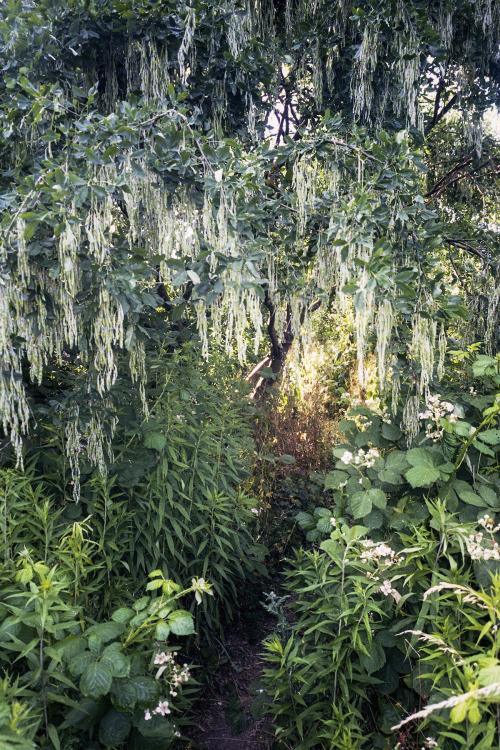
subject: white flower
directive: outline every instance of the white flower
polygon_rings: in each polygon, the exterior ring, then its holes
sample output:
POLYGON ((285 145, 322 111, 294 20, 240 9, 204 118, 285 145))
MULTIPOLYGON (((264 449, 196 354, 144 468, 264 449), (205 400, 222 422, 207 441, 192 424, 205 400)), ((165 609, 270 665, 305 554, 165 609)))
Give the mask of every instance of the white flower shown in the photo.
POLYGON ((387 596, 391 594, 392 590, 391 582, 387 580, 384 580, 383 584, 378 590, 378 592, 382 593, 387 596))
POLYGON ((223 170, 221 169, 214 171, 214 178, 217 182, 221 182, 222 180, 223 174, 223 170))
POLYGON ((349 464, 353 458, 353 454, 349 451, 345 451, 343 455, 342 455, 340 459, 345 465, 349 464))
POLYGON ((211 589, 211 584, 207 583, 204 578, 193 578, 191 583, 192 587, 195 592, 195 598, 197 603, 200 604, 202 599, 201 595, 203 592, 213 596, 213 592, 209 589, 211 589))
POLYGON ((164 716, 171 713, 168 701, 161 701, 157 704, 159 705, 154 709, 154 713, 160 715, 164 716))
POLYGON ((332 517, 328 520, 330 520, 330 524, 334 527, 336 527, 336 519, 333 517, 332 517))
POLYGON ((152 717, 151 713, 148 708, 148 710, 145 711, 144 718, 147 721, 149 721, 152 717))

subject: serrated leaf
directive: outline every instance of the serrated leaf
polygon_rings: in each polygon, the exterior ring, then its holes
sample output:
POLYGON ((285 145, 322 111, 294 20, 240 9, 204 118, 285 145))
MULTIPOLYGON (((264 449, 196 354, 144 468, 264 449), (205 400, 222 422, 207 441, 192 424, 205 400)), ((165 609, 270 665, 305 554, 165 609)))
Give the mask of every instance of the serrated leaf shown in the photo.
POLYGON ((147 432, 144 439, 144 443, 147 448, 151 448, 160 451, 166 446, 167 440, 166 436, 161 433, 157 432, 147 432))
POLYGON ((114 679, 110 693, 111 699, 114 706, 119 710, 130 710, 134 709, 137 702, 137 691, 135 686, 130 679, 114 679))
POLYGON ((480 669, 478 676, 478 683, 480 687, 485 687, 491 685, 495 683, 500 683, 500 666, 491 666, 486 668, 480 669))
POLYGON ((110 671, 107 666, 99 662, 95 662, 86 667, 83 673, 79 684, 80 690, 84 696, 95 699, 108 693, 112 684, 112 676, 110 671))
POLYGON ((406 460, 413 466, 419 466, 436 467, 443 458, 429 448, 414 448, 406 451, 406 460))
POLYGON ((391 451, 385 458, 385 469, 391 471, 395 472, 399 474, 403 473, 410 465, 406 458, 405 452, 400 451, 391 451))
POLYGON ((161 588, 163 584, 163 580, 161 579, 154 579, 156 580, 149 581, 146 586, 146 590, 150 591, 151 590, 155 590, 161 588))
POLYGON ((88 638, 88 646, 91 651, 95 654, 99 654, 103 647, 103 641, 101 637, 95 633, 91 633, 88 638))
POLYGON ((161 689, 161 684, 152 678, 145 676, 137 676, 130 679, 130 683, 134 688, 136 692, 137 707, 146 709, 157 704, 160 697, 161 689))
POLYGON ((385 493, 380 489, 372 488, 367 491, 367 494, 373 504, 376 508, 383 509, 387 506, 387 497, 385 493))
POLYGON ((325 482, 324 486, 325 490, 334 489, 338 489, 342 483, 343 484, 348 481, 349 475, 345 472, 337 470, 329 472, 325 478, 325 482))
POLYGON ((125 713, 110 709, 101 720, 99 731, 99 737, 100 743, 106 747, 110 747, 114 748, 126 741, 132 727, 132 722, 130 717, 125 713))
POLYGON ((87 650, 83 652, 79 653, 70 660, 68 666, 69 671, 71 675, 75 677, 82 675, 86 668, 95 661, 95 655, 87 650))
POLYGON ((306 530, 310 529, 315 528, 315 523, 314 519, 312 515, 304 511, 300 511, 300 512, 296 514, 295 518, 300 528, 306 530))
POLYGON ((401 475, 395 472, 390 470, 385 469, 377 473, 380 481, 385 483, 397 485, 403 483, 403 479, 401 475))
POLYGON ((413 488, 428 486, 439 479, 440 473, 436 468, 429 466, 418 465, 420 466, 414 466, 405 473, 406 480, 411 484, 413 488))
POLYGON ((57 643, 55 647, 62 655, 64 659, 68 661, 84 651, 87 645, 87 640, 81 636, 70 636, 57 643))
POLYGON ((383 422, 381 429, 382 436, 386 439, 394 442, 395 441, 400 439, 402 435, 401 429, 396 425, 383 422))
POLYGON ((176 610, 168 615, 168 624, 172 632, 176 635, 189 635, 195 633, 193 620, 193 616, 188 612, 184 610, 176 610))
POLYGON ((114 651, 105 651, 101 657, 100 663, 107 667, 114 678, 123 678, 128 677, 130 670, 130 660, 128 656, 120 652, 114 651))
POLYGON ((87 631, 90 634, 95 634, 105 643, 116 638, 124 633, 126 628, 124 624, 115 621, 111 622, 107 621, 93 626, 87 631))
POLYGON ((386 662, 386 656, 383 647, 375 641, 371 641, 373 642, 368 646, 369 654, 365 654, 360 651, 359 657, 362 664, 368 674, 372 674, 382 668, 386 662))
POLYGON ((134 615, 134 609, 122 607, 117 610, 111 615, 111 619, 116 622, 126 625, 134 615))
POLYGON ((367 492, 361 491, 362 492, 357 492, 350 497, 350 504, 353 515, 355 519, 362 518, 367 515, 372 511, 372 502, 367 492))
POLYGON ((324 533, 329 533, 331 532, 333 527, 329 517, 320 517, 320 518, 317 523, 316 528, 320 531, 324 533))
POLYGON ((490 429, 479 433, 478 437, 482 441, 490 445, 498 445, 500 449, 500 429, 490 429))
POLYGON ((165 622, 161 621, 156 624, 155 631, 155 638, 159 641, 166 641, 170 633, 170 626, 165 622))

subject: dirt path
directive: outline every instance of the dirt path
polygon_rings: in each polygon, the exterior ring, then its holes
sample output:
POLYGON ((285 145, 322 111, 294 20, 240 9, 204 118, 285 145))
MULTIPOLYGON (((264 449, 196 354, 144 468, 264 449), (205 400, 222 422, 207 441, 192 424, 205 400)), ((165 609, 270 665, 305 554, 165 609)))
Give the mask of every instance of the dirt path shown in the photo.
POLYGON ((274 623, 270 620, 259 627, 259 639, 254 637, 250 640, 248 636, 248 626, 235 627, 229 635, 223 647, 217 643, 218 650, 222 653, 220 663, 213 677, 211 684, 205 687, 193 719, 194 728, 188 733, 193 743, 189 746, 194 750, 270 750, 274 737, 270 717, 254 718, 251 712, 251 707, 259 688, 255 684, 262 672, 264 665, 261 655, 263 649, 261 641, 272 629, 274 623))

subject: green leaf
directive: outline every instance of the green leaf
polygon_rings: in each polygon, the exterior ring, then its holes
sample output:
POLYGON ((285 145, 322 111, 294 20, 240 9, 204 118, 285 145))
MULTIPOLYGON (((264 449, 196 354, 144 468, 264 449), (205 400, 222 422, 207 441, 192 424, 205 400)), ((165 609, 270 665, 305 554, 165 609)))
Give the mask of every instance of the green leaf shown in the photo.
POLYGON ((409 464, 406 458, 406 454, 401 451, 391 451, 385 458, 385 469, 400 474, 404 472, 408 468, 409 464))
POLYGON ((155 631, 155 638, 159 641, 166 641, 170 633, 170 626, 165 622, 161 621, 156 624, 155 631))
POLYGON ((54 746, 55 750, 60 750, 61 746, 60 741, 57 730, 53 724, 49 724, 47 728, 49 736, 54 746))
POLYGON ((397 485, 403 483, 403 479, 401 475, 393 471, 384 469, 378 473, 378 477, 380 481, 385 483, 397 485))
POLYGON ((167 440, 166 436, 161 433, 157 432, 147 432, 144 439, 144 443, 147 448, 151 448, 160 451, 166 446, 167 440))
POLYGON ((95 625, 88 629, 87 633, 97 635, 105 643, 122 635, 125 631, 125 624, 114 621, 112 622, 105 622, 95 625))
POLYGON ((372 488, 367 491, 367 494, 374 506, 380 509, 384 509, 387 504, 387 497, 385 493, 380 489, 372 488))
POLYGON ((381 430, 382 436, 386 439, 391 441, 395 441, 400 439, 402 435, 401 429, 397 426, 393 424, 383 422, 381 430))
POLYGON ((485 687, 491 685, 495 683, 500 683, 500 666, 492 666, 480 669, 478 676, 478 683, 480 687, 485 687))
POLYGON ((146 586, 146 590, 150 591, 151 590, 155 590, 161 588, 163 584, 163 580, 161 579, 154 579, 156 580, 149 581, 146 586))
POLYGON ((438 469, 428 466, 419 465, 411 468, 405 474, 407 481, 411 484, 413 488, 424 487, 428 486, 438 480, 440 476, 440 473, 438 469))
POLYGON ((406 451, 406 460, 413 466, 422 466, 435 467, 439 462, 437 453, 428 448, 414 448, 406 451))
POLYGON ((483 497, 475 493, 470 485, 466 481, 455 479, 451 483, 451 487, 457 494, 462 501, 468 504, 478 507, 486 507, 487 504, 483 497))
POLYGON ((320 531, 324 533, 329 533, 331 532, 333 527, 329 517, 320 517, 320 518, 317 523, 316 527, 318 531, 320 531))
POLYGON ((130 679, 129 684, 133 686, 136 692, 137 707, 146 709, 157 704, 160 697, 162 687, 159 682, 150 677, 144 676, 137 676, 130 679))
POLYGON ((103 641, 101 637, 95 633, 91 633, 88 638, 88 645, 90 650, 95 654, 99 654, 103 647, 103 641))
POLYGON ((132 160, 130 162, 130 166, 133 173, 138 177, 143 179, 146 178, 146 174, 141 165, 140 165, 136 162, 132 160))
POLYGON ((348 481, 349 475, 345 472, 336 470, 328 473, 325 478, 325 482, 324 486, 325 490, 334 489, 338 489, 342 483, 343 484, 348 481))
POLYGON ((69 660, 81 653, 86 649, 87 641, 83 636, 69 636, 58 643, 54 646, 62 655, 65 660, 69 660))
POLYGON ((87 666, 81 677, 79 685, 81 691, 84 696, 95 699, 108 693, 111 687, 112 681, 112 674, 107 666, 99 662, 95 662, 87 666))
POLYGON ((500 429, 490 429, 485 431, 478 434, 478 438, 482 441, 490 445, 496 445, 500 447, 500 429))
POLYGON ((101 657, 100 663, 107 667, 114 678, 123 678, 128 677, 130 670, 130 660, 128 656, 121 652, 114 649, 109 651, 109 646, 103 653, 101 657))
POLYGON ((114 748, 125 742, 130 732, 132 725, 131 718, 125 713, 110 709, 105 715, 101 721, 99 729, 99 740, 104 746, 114 748))
POLYGON ((372 641, 372 643, 368 645, 369 654, 365 654, 360 651, 359 657, 362 664, 368 674, 372 674, 382 668, 386 661, 385 651, 381 645, 375 641, 372 641))
POLYGON ((368 493, 369 492, 362 491, 356 493, 350 497, 350 503, 353 515, 355 519, 362 518, 370 513, 372 509, 372 501, 368 493))
POLYGON ((138 699, 136 687, 131 680, 125 679, 114 679, 110 693, 111 699, 114 706, 119 710, 130 710, 134 709, 138 699))
POLYGON ((83 652, 79 653, 70 660, 68 666, 69 671, 72 676, 78 676, 82 675, 86 668, 95 661, 95 655, 87 650, 83 652))
POLYGON ((189 635, 195 633, 193 620, 193 616, 188 612, 184 610, 175 610, 174 612, 170 613, 167 620, 171 630, 176 635, 189 635))
POLYGON ((126 625, 134 615, 134 610, 127 608, 123 607, 118 609, 111 615, 111 619, 116 622, 126 625))

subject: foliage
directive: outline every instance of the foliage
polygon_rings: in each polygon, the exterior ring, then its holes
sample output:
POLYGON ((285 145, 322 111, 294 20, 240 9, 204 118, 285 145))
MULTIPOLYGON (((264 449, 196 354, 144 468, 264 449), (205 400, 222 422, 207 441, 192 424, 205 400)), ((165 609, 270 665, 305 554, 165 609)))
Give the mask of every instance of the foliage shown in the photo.
MULTIPOLYGON (((338 464, 324 479, 329 504, 298 512, 296 519, 309 544, 321 549, 296 550, 285 578, 285 590, 294 593, 289 605, 298 619, 279 637, 267 641, 267 687, 281 736, 296 748, 361 747, 391 747, 392 731, 423 717, 427 723, 419 731, 430 733, 445 750, 462 747, 467 743, 486 748, 498 744, 494 679, 487 681, 488 668, 496 669, 497 649, 498 528, 494 517, 498 508, 498 365, 495 357, 463 355, 463 389, 449 383, 446 394, 431 395, 426 410, 419 414, 420 430, 411 445, 383 410, 355 405, 341 424, 346 441, 333 448, 338 464), (335 713, 341 707, 343 719, 335 713)), ((404 729, 399 742, 408 741, 404 729)))
MULTIPOLYGON (((395 628, 423 631, 440 607, 422 593, 440 581, 462 586, 489 585, 496 552, 479 540, 475 521, 498 508, 499 317, 497 208, 498 142, 481 131, 485 113, 499 98, 500 11, 488 0, 366 2, 194 0, 185 3, 126 0, 9 0, 0 6, 0 316, 1 520, 4 586, 2 660, 15 654, 14 668, 32 717, 41 719, 40 743, 79 747, 81 731, 104 746, 160 746, 174 739, 167 719, 129 686, 131 679, 152 686, 143 657, 151 654, 151 640, 177 628, 191 632, 193 613, 173 608, 176 586, 210 580, 218 596, 203 598, 197 630, 217 628, 234 614, 238 583, 264 572, 265 546, 254 542, 266 521, 240 486, 249 476, 251 410, 234 367, 260 355, 265 332, 271 341, 270 373, 279 369, 292 338, 297 356, 308 351, 315 311, 341 319, 351 315, 354 337, 342 331, 343 351, 325 380, 337 396, 345 384, 355 342, 359 399, 364 401, 370 368, 376 369, 377 410, 358 404, 340 426, 346 441, 333 449, 337 464, 326 476, 326 500, 316 474, 278 492, 304 500, 297 524, 320 550, 298 552, 290 574, 301 592, 294 604, 298 618, 286 643, 275 642, 270 652, 278 670, 267 677, 277 698, 274 710, 283 735, 300 746, 386 744, 394 710, 382 696, 397 694, 397 704, 411 712, 426 694, 409 668, 395 628), (377 571, 360 547, 364 533, 371 535, 367 552, 392 538, 395 557, 407 550, 396 578, 375 582, 377 571), (158 621, 152 601, 126 614, 153 568, 149 589, 168 610, 158 621), (81 638, 82 652, 67 658, 63 638, 81 638), (373 704, 369 720, 363 712, 365 692, 373 704), (124 702, 113 691, 127 684, 124 702), (328 678, 335 657, 335 681, 328 678)), ((435 690, 454 691, 459 682, 437 674, 435 690)), ((308 468, 319 458, 316 448, 307 454, 308 468)), ((465 713, 478 717, 473 697, 465 713)), ((16 696, 8 698, 11 727, 16 696)), ((292 515, 280 497, 282 517, 292 515)), ((292 464, 288 448, 280 460, 292 464)))
POLYGON ((25 697, 36 695, 36 705, 44 733, 56 748, 81 745, 82 738, 98 732, 101 745, 107 747, 127 746, 145 748, 172 741, 177 730, 174 723, 159 717, 171 713, 170 702, 175 703, 180 687, 189 677, 189 671, 176 665, 172 652, 160 653, 170 636, 186 636, 194 632, 193 615, 178 606, 178 600, 193 592, 200 603, 203 592, 213 593, 205 580, 193 578, 191 586, 181 591, 180 586, 164 578, 160 571, 153 571, 146 589, 157 593, 144 596, 132 603, 131 607, 120 607, 113 612, 110 619, 96 622, 85 616, 82 608, 73 604, 70 584, 57 568, 35 561, 27 553, 22 556, 20 569, 9 582, 3 574, 0 649, 2 661, 9 662, 25 697), (153 678, 150 674, 153 657, 154 664, 161 665, 153 678))
MULTIPOLYGON (((36 5, 12 0, 2 6, 0 51, 3 67, 0 154, 2 277, 2 373, 1 397, 3 429, 19 461, 33 414, 56 402, 65 427, 65 447, 77 485, 80 442, 96 466, 115 429, 116 407, 108 397, 113 388, 120 388, 125 364, 144 395, 145 349, 151 340, 176 339, 184 323, 196 320, 204 351, 215 344, 245 360, 251 331, 258 349, 267 309, 277 351, 284 332, 306 341, 310 312, 318 302, 353 300, 361 386, 371 330, 377 333, 376 357, 381 390, 397 387, 410 370, 419 373, 412 398, 420 398, 435 364, 434 339, 466 314, 467 288, 457 293, 451 276, 482 274, 485 290, 496 288, 494 251, 476 246, 477 224, 481 223, 488 248, 497 236, 480 209, 460 222, 448 206, 444 188, 454 191, 459 172, 477 197, 494 189, 496 146, 490 138, 487 159, 481 158, 480 120, 498 94, 498 15, 488 3, 452 2, 443 9, 439 3, 345 4, 261 1, 254 6, 212 2, 144 4, 133 2, 44 2, 36 5), (425 185, 426 159, 439 149, 445 115, 454 108, 464 115, 464 125, 458 125, 449 171, 437 169, 435 185, 425 185), (277 143, 263 137, 269 114, 281 97, 277 143), (80 409, 93 415, 82 431, 78 423, 80 409), (446 251, 452 256, 444 269, 438 267, 446 251)), ((494 303, 485 334, 489 340, 498 305, 494 303)))

